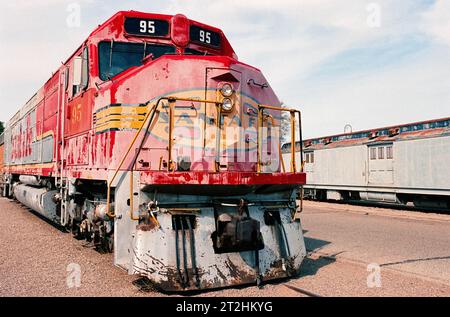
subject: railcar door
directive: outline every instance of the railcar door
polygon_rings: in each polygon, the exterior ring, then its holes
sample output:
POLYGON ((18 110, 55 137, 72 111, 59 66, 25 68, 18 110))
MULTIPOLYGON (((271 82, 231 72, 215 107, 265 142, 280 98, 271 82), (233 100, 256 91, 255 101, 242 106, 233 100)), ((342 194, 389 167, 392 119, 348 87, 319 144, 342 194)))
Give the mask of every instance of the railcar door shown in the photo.
POLYGON ((315 152, 313 151, 306 151, 304 155, 304 163, 305 161, 304 170, 308 176, 308 182, 313 183, 314 181, 314 172, 315 156, 315 152))
POLYGON ((394 154, 393 152, 394 148, 392 143, 387 144, 376 144, 368 146, 368 185, 392 185, 394 182, 394 163, 393 165, 394 154))

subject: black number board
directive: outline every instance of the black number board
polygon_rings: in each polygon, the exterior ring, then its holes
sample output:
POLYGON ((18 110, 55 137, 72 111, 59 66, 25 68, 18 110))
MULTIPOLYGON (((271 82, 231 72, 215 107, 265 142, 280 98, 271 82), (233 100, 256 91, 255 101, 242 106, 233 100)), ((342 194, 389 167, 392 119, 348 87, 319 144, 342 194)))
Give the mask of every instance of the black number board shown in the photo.
POLYGON ((190 38, 192 42, 195 42, 199 44, 210 46, 216 48, 220 48, 221 44, 221 36, 219 33, 193 25, 190 28, 190 38))
POLYGON ((124 25, 125 32, 131 35, 143 36, 154 37, 166 37, 169 33, 169 22, 164 20, 151 19, 135 18, 126 18, 124 25))

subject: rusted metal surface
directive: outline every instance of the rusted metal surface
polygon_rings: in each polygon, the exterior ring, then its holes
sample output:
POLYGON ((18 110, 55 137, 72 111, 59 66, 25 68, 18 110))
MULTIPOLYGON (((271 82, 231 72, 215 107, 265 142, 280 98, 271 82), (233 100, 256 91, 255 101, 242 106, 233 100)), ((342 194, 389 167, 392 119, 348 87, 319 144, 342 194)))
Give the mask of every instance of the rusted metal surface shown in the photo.
MULTIPOLYGON (((180 282, 176 266, 175 251, 175 233, 172 227, 170 214, 163 214, 158 216, 161 226, 160 230, 142 230, 142 226, 137 228, 132 244, 132 269, 133 273, 148 277, 153 283, 163 289, 173 291, 207 289, 246 284, 256 284, 255 260, 253 251, 235 253, 215 254, 212 245, 211 236, 215 229, 213 209, 209 208, 202 208, 201 214, 197 219, 197 225, 194 231, 196 239, 197 263, 200 282, 200 287, 196 286, 194 270, 191 266, 191 257, 188 255, 188 274, 190 282, 187 286, 183 287, 180 282)), ((251 216, 260 221, 265 244, 259 255, 262 280, 272 280, 295 275, 299 270, 303 259, 306 254, 300 222, 291 222, 290 209, 281 210, 283 224, 286 229, 291 253, 288 260, 283 264, 280 253, 276 233, 272 227, 264 225, 261 207, 254 206, 249 208, 251 216)), ((191 239, 188 232, 187 239, 191 239)), ((183 268, 181 274, 185 274, 183 268)), ((181 244, 179 246, 181 255, 181 244)))

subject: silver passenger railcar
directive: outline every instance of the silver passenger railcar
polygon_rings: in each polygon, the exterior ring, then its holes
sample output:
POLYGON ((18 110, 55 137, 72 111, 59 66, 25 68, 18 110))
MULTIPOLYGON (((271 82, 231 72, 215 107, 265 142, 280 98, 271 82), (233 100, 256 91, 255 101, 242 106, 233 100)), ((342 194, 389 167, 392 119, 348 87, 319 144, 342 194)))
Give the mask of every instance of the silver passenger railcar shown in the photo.
MULTIPOLYGON (((307 184, 304 188, 305 196, 313 199, 326 200, 359 200, 407 205, 413 205, 417 207, 450 209, 450 117, 434 120, 356 132, 306 140, 303 142, 305 169, 307 176, 307 184)), ((283 157, 285 164, 289 164, 291 157, 291 144, 284 144, 283 149, 283 157)), ((300 161, 300 155, 298 151, 296 159, 300 161)), ((296 144, 299 150, 300 144, 296 144)))

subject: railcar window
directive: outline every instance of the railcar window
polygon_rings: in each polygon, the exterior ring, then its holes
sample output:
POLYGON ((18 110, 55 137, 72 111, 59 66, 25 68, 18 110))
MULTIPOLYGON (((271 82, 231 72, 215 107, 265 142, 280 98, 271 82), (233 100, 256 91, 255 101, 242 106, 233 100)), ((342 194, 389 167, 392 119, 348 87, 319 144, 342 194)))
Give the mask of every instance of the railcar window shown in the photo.
POLYGON ((370 148, 370 158, 371 160, 375 160, 377 159, 377 155, 375 154, 377 154, 376 150, 378 150, 374 147, 370 148))
POLYGON ((314 163, 314 153, 312 152, 308 152, 310 153, 305 153, 305 163, 314 163))
POLYGON ((389 159, 393 159, 393 147, 391 146, 387 146, 386 149, 386 158, 389 159))
POLYGON ((103 80, 107 80, 134 66, 139 66, 143 64, 143 58, 151 53, 155 59, 156 59, 166 54, 174 54, 176 51, 176 47, 169 45, 162 45, 138 43, 129 43, 104 41, 99 43, 98 52, 99 50, 99 68, 100 78, 103 80))
POLYGON ((378 150, 378 159, 384 159, 384 147, 379 147, 378 150))

